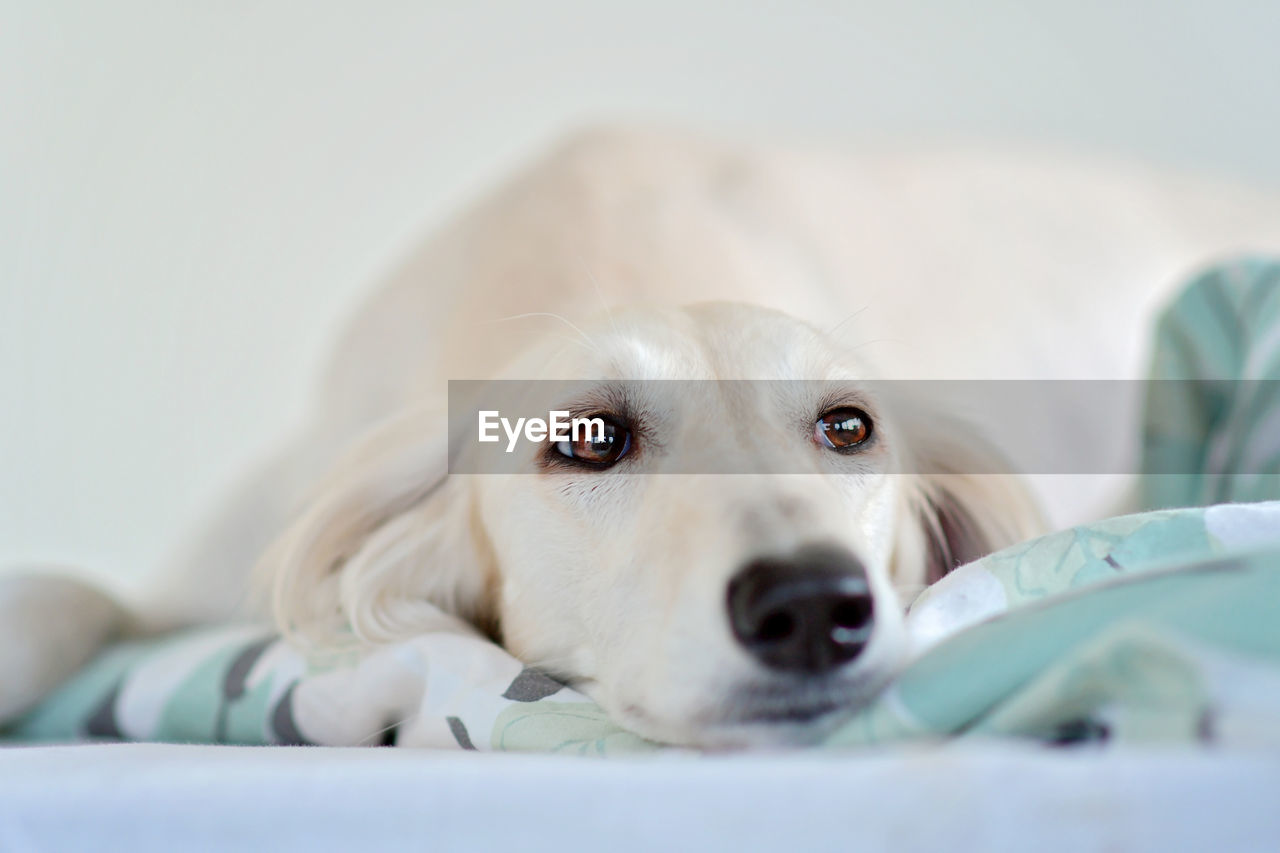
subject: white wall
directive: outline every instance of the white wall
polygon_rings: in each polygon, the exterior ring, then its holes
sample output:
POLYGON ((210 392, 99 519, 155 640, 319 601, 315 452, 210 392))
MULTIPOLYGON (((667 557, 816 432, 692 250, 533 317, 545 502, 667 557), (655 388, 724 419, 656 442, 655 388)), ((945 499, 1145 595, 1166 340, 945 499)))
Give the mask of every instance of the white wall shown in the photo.
POLYGON ((1280 5, 1270 0, 1217 2, 974 0, 925 3, 847 2, 489 2, 73 2, 0 0, 0 560, 68 560, 133 580, 152 570, 202 508, 297 417, 323 350, 344 311, 406 242, 515 160, 565 127, 599 117, 638 117, 815 135, 1011 137, 1093 150, 1280 185, 1280 5))

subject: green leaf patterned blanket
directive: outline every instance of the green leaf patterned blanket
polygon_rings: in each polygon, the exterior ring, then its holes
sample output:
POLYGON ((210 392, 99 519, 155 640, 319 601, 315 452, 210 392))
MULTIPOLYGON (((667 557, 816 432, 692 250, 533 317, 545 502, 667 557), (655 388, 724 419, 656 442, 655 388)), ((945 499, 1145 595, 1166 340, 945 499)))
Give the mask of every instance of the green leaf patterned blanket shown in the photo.
MULTIPOLYGON (((877 701, 849 716, 825 745, 832 748, 1010 735, 1043 741, 1196 742, 1280 746, 1280 500, 1280 329, 1280 265, 1250 259, 1212 270, 1192 283, 1160 321, 1154 376, 1232 381, 1236 394, 1215 395, 1216 385, 1173 383, 1147 403, 1145 471, 1166 473, 1144 479, 1144 499, 1151 508, 1215 502, 1215 506, 1161 509, 1085 525, 1026 542, 960 568, 924 592, 907 619, 917 655, 877 701)), ((528 667, 457 620, 440 613, 437 624, 410 643, 312 658, 256 626, 224 627, 114 647, 7 730, 6 738, 26 742, 93 738, 243 744, 399 745, 456 749, 550 751, 608 755, 660 748, 616 727, 590 699, 528 667)))
MULTIPOLYGON (((893 743, 955 736, 1010 735, 1048 740, 1195 741, 1280 745, 1280 502, 1144 513, 1071 529, 1025 543, 961 568, 930 589, 913 607, 908 626, 923 652, 876 702, 850 718, 828 742, 832 746, 893 743)), ((114 648, 17 724, 7 736, 27 741, 97 738, 250 744, 399 745, 460 749, 552 751, 610 755, 658 748, 616 727, 589 699, 516 660, 460 622, 441 615, 437 629, 400 645, 345 659, 312 659, 254 626, 219 628, 114 648)))

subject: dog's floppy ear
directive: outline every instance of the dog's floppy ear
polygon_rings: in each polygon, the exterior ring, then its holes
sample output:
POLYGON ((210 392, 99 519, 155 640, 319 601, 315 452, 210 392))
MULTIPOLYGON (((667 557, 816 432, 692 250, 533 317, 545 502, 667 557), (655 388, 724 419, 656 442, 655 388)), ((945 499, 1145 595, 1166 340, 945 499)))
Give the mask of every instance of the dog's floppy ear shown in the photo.
POLYGON ((258 579, 268 596, 278 629, 323 645, 348 629, 367 642, 384 642, 415 634, 439 618, 439 609, 462 617, 487 630, 492 630, 491 588, 493 575, 487 545, 475 524, 469 478, 448 476, 446 416, 438 410, 413 410, 372 429, 333 470, 301 513, 266 552, 258 567, 258 579))
POLYGON ((959 566, 1044 532, 1044 525, 1037 507, 1024 482, 1014 474, 939 474, 922 478, 915 490, 913 510, 923 539, 924 584, 931 584, 959 566))
POLYGON ((906 482, 901 494, 906 521, 900 525, 894 561, 895 581, 905 588, 917 589, 936 581, 956 567, 1046 531, 1042 513, 1024 478, 1014 472, 1002 453, 984 438, 982 429, 936 410, 905 419, 908 456, 903 462, 906 482))

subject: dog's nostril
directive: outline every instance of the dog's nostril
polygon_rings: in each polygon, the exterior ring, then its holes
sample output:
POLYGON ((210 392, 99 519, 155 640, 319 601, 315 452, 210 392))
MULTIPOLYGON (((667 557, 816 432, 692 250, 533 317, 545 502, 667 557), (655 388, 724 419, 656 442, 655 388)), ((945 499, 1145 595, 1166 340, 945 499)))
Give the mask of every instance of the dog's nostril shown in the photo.
POLYGON ((790 559, 759 559, 748 564, 730 582, 727 602, 732 630, 738 642, 760 662, 774 669, 811 673, 824 673, 857 658, 871 636, 874 618, 874 603, 862 565, 851 553, 837 548, 812 547, 800 550, 790 559))
POLYGON ((871 620, 872 614, 871 601, 869 597, 859 597, 842 600, 836 603, 831 612, 832 622, 837 629, 854 630, 863 628, 871 620))
POLYGON ((784 639, 794 631, 794 619, 785 612, 776 612, 766 616, 755 633, 759 640, 767 642, 784 639))

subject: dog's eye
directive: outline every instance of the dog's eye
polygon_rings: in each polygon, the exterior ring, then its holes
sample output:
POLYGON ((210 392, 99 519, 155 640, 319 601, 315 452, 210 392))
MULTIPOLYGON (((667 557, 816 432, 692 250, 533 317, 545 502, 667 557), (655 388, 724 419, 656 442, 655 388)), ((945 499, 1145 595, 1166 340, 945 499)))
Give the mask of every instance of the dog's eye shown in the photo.
POLYGON ((862 410, 850 406, 829 411, 818 418, 814 426, 814 438, 820 445, 837 450, 845 450, 854 448, 864 443, 871 436, 872 422, 868 415, 862 410))
POLYGON ((564 457, 592 467, 607 467, 613 465, 630 451, 632 443, 632 436, 630 430, 605 418, 603 431, 585 429, 578 437, 569 441, 559 442, 554 445, 555 450, 564 457))

